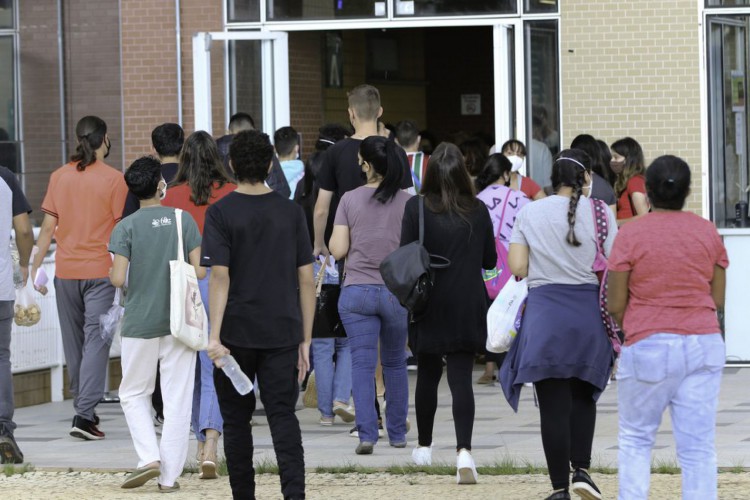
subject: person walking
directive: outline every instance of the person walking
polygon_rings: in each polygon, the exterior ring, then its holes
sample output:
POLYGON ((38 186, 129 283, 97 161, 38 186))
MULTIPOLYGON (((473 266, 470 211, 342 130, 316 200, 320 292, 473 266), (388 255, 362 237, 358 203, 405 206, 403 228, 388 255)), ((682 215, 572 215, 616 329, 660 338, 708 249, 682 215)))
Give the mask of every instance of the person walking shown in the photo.
POLYGON ((29 218, 31 208, 14 174, 7 168, 0 166, 0 242, 7 243, 11 238, 11 227, 14 231, 16 247, 18 251, 18 268, 14 270, 10 248, 7 244, 0 244, 0 464, 15 464, 24 462, 24 457, 14 437, 16 425, 13 420, 14 412, 14 392, 10 356, 11 333, 14 314, 15 288, 25 286, 29 275, 29 262, 34 242, 32 228, 29 218))
POLYGON ((345 269, 346 274, 339 302, 339 312, 350 343, 352 366, 352 383, 359 441, 356 454, 371 454, 378 439, 378 418, 373 402, 376 397, 374 380, 379 348, 388 403, 385 410, 388 438, 391 446, 403 449, 406 445, 406 420, 408 409, 408 381, 406 365, 407 323, 407 312, 384 284, 379 268, 382 260, 399 246, 400 229, 406 203, 411 196, 401 189, 403 177, 408 170, 408 163, 405 152, 394 142, 379 136, 370 136, 361 142, 359 154, 361 168, 367 179, 366 184, 346 193, 339 204, 329 245, 332 255, 338 260, 347 258, 345 269))
MULTIPOLYGON (((130 190, 140 201, 140 209, 117 224, 111 236, 109 250, 115 255, 110 278, 114 286, 121 287, 128 281, 122 327, 122 379, 119 392, 122 407, 139 461, 138 466, 123 482, 121 488, 136 488, 157 477, 159 492, 173 492, 180 489, 177 479, 182 473, 188 452, 190 413, 193 392, 196 355, 193 350, 173 336, 170 331, 170 263, 178 253, 178 230, 175 209, 160 206, 167 188, 159 159, 152 157, 143 157, 136 160, 126 172, 125 179, 130 190), (158 362, 164 405, 165 419, 160 444, 151 418, 150 403, 156 380, 158 362)), ((181 217, 183 249, 199 280, 205 276, 205 270, 200 265, 200 236, 197 225, 189 213, 184 212, 181 217)))
MULTIPOLYGON (((529 291, 521 327, 501 367, 500 380, 506 399, 516 412, 523 383, 533 383, 538 397, 543 446, 553 490, 548 500, 570 499, 570 468, 574 468, 571 490, 586 499, 600 499, 601 494, 588 474, 596 419, 596 401, 606 386, 614 359, 612 347, 601 318, 598 279, 592 268, 598 249, 593 205, 583 191, 590 189, 591 178, 588 167, 589 157, 582 150, 570 149, 561 152, 553 162, 552 179, 554 195, 528 205, 519 213, 512 233, 508 261, 514 277, 527 278, 529 291)), ((616 232, 615 216, 602 204, 610 231, 603 247, 604 254, 609 255, 616 232)))
MULTIPOLYGON (((266 186, 264 182, 272 165, 273 148, 267 135, 256 131, 244 131, 234 137, 229 153, 239 185, 237 189, 212 205, 206 213, 201 263, 212 269, 209 284, 211 327, 208 354, 217 366, 221 366, 223 357, 231 353, 242 371, 252 380, 257 377, 261 399, 267 416, 280 473, 282 493, 285 499, 297 500, 305 498, 305 467, 300 427, 295 412, 299 386, 309 368, 309 354, 315 305, 312 250, 303 211, 297 204, 266 186)), ((224 446, 233 497, 237 500, 255 498, 254 452, 251 419, 257 402, 254 391, 240 395, 224 372, 215 369, 214 380, 224 423, 224 446)))
POLYGON ((77 147, 70 162, 52 173, 42 207, 45 213, 37 243, 39 250, 34 259, 31 275, 34 280, 54 237, 57 244, 55 277, 54 281, 63 348, 67 365, 75 414, 70 432, 71 436, 86 440, 99 440, 106 436, 98 427, 99 420, 95 412, 96 406, 103 397, 110 345, 102 338, 98 318, 107 312, 114 300, 115 290, 108 276, 113 261, 106 248, 112 231, 121 217, 128 190, 122 173, 104 163, 111 149, 106 123, 97 116, 87 116, 80 119, 76 126, 77 147))
POLYGON ((614 188, 617 198, 617 217, 618 225, 622 225, 631 220, 648 212, 649 208, 645 185, 645 163, 643 151, 640 144, 630 136, 616 141, 611 146, 612 159, 609 165, 616 177, 614 188))
POLYGON ((669 407, 678 457, 682 473, 682 499, 717 499, 717 460, 714 440, 719 390, 726 356, 717 314, 724 306, 726 270, 729 264, 725 247, 713 223, 682 209, 690 192, 691 170, 683 160, 674 156, 662 156, 653 161, 646 172, 646 191, 654 211, 623 227, 615 240, 609 262, 609 309, 626 333, 617 375, 619 425, 618 448, 619 499, 624 500, 648 499, 649 493, 651 453, 664 411, 669 407))
MULTIPOLYGON (((236 189, 236 184, 229 179, 223 167, 214 139, 205 131, 198 131, 190 135, 185 142, 181 152, 179 166, 173 182, 167 190, 163 205, 181 209, 190 214, 196 222, 200 233, 203 233, 206 211, 211 205, 236 189)), ((214 367, 206 351, 198 351, 196 365, 191 424, 198 443, 197 457, 201 479, 213 479, 217 477, 217 452, 218 440, 223 430, 223 423, 214 385, 214 367)), ((209 299, 208 285, 210 273, 210 268, 205 278, 199 280, 199 288, 204 306, 208 309, 209 299)))
POLYGON ((527 151, 525 146, 522 142, 515 139, 512 139, 505 142, 501 148, 501 152, 510 160, 512 165, 511 176, 509 183, 509 187, 514 190, 521 191, 532 200, 538 200, 544 198, 546 195, 544 191, 531 177, 523 175, 519 172, 526 165, 527 151))
MULTIPOLYGON (((497 259, 492 221, 486 206, 476 198, 476 194, 458 147, 449 143, 441 143, 431 155, 421 190, 424 201, 424 246, 430 254, 441 256, 451 262, 447 268, 435 270, 434 283, 425 312, 411 327, 410 334, 417 352, 418 362, 415 402, 418 431, 418 445, 411 455, 416 465, 430 465, 438 387, 443 371, 443 357, 447 363, 447 377, 451 393, 457 455, 457 483, 470 484, 477 482, 476 468, 471 454, 475 407, 472 379, 474 353, 485 351, 487 332, 486 316, 489 300, 480 269, 494 269, 497 259)), ((415 197, 407 202, 402 225, 401 247, 419 239, 419 199, 415 197)))

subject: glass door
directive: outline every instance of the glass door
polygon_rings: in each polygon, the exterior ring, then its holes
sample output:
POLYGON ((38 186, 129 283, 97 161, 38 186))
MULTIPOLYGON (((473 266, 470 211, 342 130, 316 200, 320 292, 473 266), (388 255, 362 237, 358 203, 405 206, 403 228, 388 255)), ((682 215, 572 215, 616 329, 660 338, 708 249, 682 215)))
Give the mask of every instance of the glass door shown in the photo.
POLYGON ((744 221, 736 219, 736 205, 743 199, 746 203, 749 180, 748 172, 747 81, 747 30, 748 20, 746 16, 710 18, 708 23, 709 113, 711 173, 711 217, 719 228, 745 225, 744 221))
POLYGON ((254 116, 256 128, 272 136, 275 130, 290 123, 289 67, 288 48, 288 37, 286 32, 243 32, 196 33, 193 38, 193 74, 194 86, 195 130, 204 130, 212 134, 211 53, 211 44, 218 41, 226 42, 228 51, 227 69, 230 83, 227 88, 228 115, 241 110, 254 116))

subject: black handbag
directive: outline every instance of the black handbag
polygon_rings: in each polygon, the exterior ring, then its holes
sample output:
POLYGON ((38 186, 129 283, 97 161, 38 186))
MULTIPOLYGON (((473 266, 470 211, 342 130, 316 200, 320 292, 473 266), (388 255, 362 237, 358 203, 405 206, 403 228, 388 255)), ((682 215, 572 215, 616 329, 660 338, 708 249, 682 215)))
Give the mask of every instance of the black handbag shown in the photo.
POLYGON ((434 276, 433 269, 447 268, 451 262, 443 257, 430 254, 424 246, 424 200, 421 195, 418 202, 419 210, 419 240, 400 247, 385 258, 380 265, 380 272, 386 286, 409 312, 411 322, 417 321, 426 309, 430 292, 434 284, 434 276))
POLYGON ((325 274, 326 266, 322 265, 317 277, 316 278, 316 307, 314 319, 312 337, 315 338, 325 338, 346 337, 346 333, 340 318, 338 310, 338 301, 341 291, 341 286, 337 284, 323 284, 325 274))

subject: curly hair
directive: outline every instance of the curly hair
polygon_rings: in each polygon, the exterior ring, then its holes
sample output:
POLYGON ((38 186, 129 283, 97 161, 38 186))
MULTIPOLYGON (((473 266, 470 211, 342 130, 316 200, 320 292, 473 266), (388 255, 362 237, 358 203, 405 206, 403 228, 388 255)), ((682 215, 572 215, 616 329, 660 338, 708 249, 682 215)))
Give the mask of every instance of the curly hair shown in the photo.
POLYGON ((238 182, 261 183, 268 177, 270 164, 274 153, 274 149, 267 134, 256 130, 251 130, 238 133, 233 138, 229 151, 229 156, 238 182))

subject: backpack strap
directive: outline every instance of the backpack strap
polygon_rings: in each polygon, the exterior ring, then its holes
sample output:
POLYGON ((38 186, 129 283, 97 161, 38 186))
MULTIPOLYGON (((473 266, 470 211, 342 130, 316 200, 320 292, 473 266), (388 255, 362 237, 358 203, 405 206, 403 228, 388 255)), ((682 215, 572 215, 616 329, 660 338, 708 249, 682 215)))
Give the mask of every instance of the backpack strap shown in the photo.
POLYGON ((596 242, 597 240, 597 251, 603 254, 604 244, 608 236, 608 217, 605 208, 606 206, 602 200, 590 198, 590 199, 594 224, 597 235, 596 242))
POLYGON ((420 245, 424 245, 424 196, 419 195, 418 203, 419 209, 419 241, 420 245))

